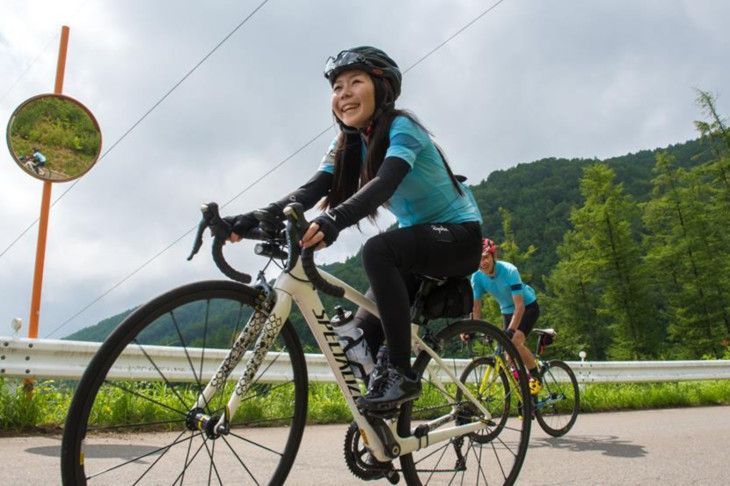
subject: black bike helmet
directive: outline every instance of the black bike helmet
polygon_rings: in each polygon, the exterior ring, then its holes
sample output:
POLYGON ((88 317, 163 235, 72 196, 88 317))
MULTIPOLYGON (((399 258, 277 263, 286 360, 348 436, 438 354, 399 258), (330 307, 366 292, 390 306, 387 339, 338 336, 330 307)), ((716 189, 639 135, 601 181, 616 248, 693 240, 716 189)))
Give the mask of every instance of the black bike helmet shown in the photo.
POLYGON ((363 70, 371 75, 382 79, 388 82, 393 92, 394 97, 393 100, 397 99, 401 91, 402 75, 398 66, 384 51, 370 46, 361 46, 341 51, 336 57, 329 57, 325 66, 324 75, 332 85, 337 76, 343 72, 351 70, 363 70))

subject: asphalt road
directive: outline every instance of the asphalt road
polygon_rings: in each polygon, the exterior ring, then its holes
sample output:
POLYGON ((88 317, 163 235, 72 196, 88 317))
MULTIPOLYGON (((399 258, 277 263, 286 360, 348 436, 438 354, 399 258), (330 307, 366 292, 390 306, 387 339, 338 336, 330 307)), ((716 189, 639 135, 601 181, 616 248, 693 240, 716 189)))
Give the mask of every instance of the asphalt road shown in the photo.
MULTIPOLYGON (((727 471, 730 446, 730 406, 621 412, 580 415, 572 431, 563 438, 553 438, 544 433, 535 422, 527 458, 518 481, 519 485, 643 485, 679 486, 690 485, 717 485, 730 484, 727 471)), ((0 475, 0 485, 46 486, 60 484, 60 436, 0 437, 0 453, 5 469, 0 475)), ((346 429, 345 425, 307 427, 303 443, 288 482, 293 485, 337 485, 364 484, 350 474, 342 458, 342 446, 346 429)), ((385 485, 387 481, 381 480, 369 484, 385 485)))

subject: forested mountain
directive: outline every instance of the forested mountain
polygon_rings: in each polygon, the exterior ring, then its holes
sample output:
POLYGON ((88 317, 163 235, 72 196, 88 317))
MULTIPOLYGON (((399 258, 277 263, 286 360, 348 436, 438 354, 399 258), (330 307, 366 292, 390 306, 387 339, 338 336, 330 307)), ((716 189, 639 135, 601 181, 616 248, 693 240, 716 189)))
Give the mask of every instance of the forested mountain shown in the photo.
POLYGON ((626 193, 631 194, 636 202, 644 202, 650 198, 652 173, 656 155, 665 151, 675 157, 683 167, 691 167, 707 161, 712 156, 709 147, 698 140, 693 140, 684 143, 653 150, 647 150, 601 161, 597 159, 560 159, 550 158, 519 165, 509 169, 492 172, 487 179, 472 187, 484 219, 484 234, 497 242, 504 241, 503 217, 498 208, 506 209, 511 216, 511 227, 517 244, 521 247, 536 246, 536 251, 524 265, 521 272, 529 277, 530 284, 543 289, 543 279, 554 267, 557 262, 556 248, 562 242, 563 236, 570 226, 570 214, 572 209, 583 204, 584 199, 580 191, 580 183, 585 167, 601 162, 615 170, 617 182, 622 183, 626 193))
MULTIPOLYGON (((710 122, 696 122, 702 138, 666 147, 608 159, 545 159, 490 173, 487 178, 471 187, 484 217, 483 232, 499 244, 502 258, 517 263, 524 279, 537 290, 543 310, 539 326, 559 328, 562 336, 553 353, 574 360, 579 350, 587 350, 591 359, 692 358, 721 356, 727 352, 730 327, 730 242, 725 230, 730 226, 730 138, 720 118, 710 109, 710 122)), ((359 253, 344 262, 325 266, 326 270, 362 291, 368 288, 359 253)), ((74 334, 68 339, 101 340, 126 312, 74 334)), ((298 313, 291 316, 309 351, 315 349, 310 334, 298 313)), ((712 98, 700 98, 703 108, 712 107, 712 98)), ((323 298, 328 310, 336 304, 335 299, 323 298)), ((479 174, 469 174, 471 183, 479 174)), ((488 308, 485 315, 495 317, 488 308)))

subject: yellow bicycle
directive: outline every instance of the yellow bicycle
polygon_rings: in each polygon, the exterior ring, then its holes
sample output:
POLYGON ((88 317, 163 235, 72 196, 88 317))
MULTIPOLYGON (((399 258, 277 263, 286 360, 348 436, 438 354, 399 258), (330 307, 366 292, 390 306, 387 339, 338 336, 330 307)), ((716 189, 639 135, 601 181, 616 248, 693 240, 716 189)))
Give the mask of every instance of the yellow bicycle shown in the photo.
POLYGON ((480 436, 480 441, 488 442, 499 436, 506 426, 511 410, 515 410, 521 419, 527 416, 535 418, 543 430, 551 436, 558 437, 567 433, 574 425, 578 415, 580 399, 577 379, 568 364, 561 360, 543 360, 540 355, 546 346, 552 343, 557 334, 553 329, 535 329, 531 331, 538 336, 535 352, 535 358, 539 368, 542 387, 539 393, 526 399, 520 388, 518 380, 502 346, 497 345, 497 351, 493 354, 473 360, 464 370, 461 376, 461 381, 466 384, 479 384, 471 390, 480 400, 488 400, 494 426, 480 436))

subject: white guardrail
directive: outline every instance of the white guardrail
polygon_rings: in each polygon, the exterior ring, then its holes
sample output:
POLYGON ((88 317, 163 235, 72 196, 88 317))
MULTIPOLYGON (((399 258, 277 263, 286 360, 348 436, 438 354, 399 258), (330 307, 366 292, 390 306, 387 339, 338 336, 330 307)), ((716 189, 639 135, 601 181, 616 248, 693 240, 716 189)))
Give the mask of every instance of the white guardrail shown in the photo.
MULTIPOLYGON (((98 343, 0 336, 0 377, 18 378, 79 380, 98 347, 98 343)), ((654 382, 730 379, 730 360, 710 361, 612 361, 606 362, 566 361, 575 373, 579 383, 609 383, 654 382)), ((139 349, 123 353, 123 359, 116 361, 110 377, 117 378, 156 380, 160 378, 160 373, 145 355, 151 357, 157 367, 171 381, 186 381, 192 379, 189 372, 188 355, 194 363, 200 362, 201 349, 188 347, 186 356, 184 349, 161 346, 144 346, 144 352, 139 349)), ((334 382, 333 374, 323 356, 318 354, 306 354, 309 380, 315 382, 334 382)), ((280 357, 272 363, 266 363, 264 367, 271 365, 265 373, 270 381, 287 381, 287 363, 280 357)), ((207 349, 204 356, 203 376, 210 376, 215 371, 225 355, 225 351, 212 351, 207 349)), ((231 375, 236 378, 241 376, 242 364, 231 375)), ((457 368, 465 367, 466 361, 457 364, 457 368)))

